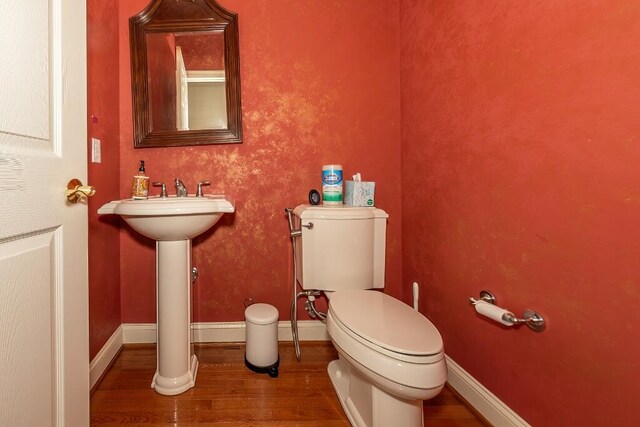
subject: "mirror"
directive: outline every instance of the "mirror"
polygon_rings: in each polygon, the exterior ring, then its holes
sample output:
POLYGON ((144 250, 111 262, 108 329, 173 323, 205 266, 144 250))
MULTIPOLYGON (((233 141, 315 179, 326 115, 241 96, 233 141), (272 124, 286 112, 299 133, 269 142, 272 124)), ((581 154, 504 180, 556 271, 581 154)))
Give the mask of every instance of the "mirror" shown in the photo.
POLYGON ((242 143, 241 107, 237 15, 224 9, 213 0, 153 0, 143 11, 130 19, 130 36, 134 147, 152 147, 232 143, 242 143))

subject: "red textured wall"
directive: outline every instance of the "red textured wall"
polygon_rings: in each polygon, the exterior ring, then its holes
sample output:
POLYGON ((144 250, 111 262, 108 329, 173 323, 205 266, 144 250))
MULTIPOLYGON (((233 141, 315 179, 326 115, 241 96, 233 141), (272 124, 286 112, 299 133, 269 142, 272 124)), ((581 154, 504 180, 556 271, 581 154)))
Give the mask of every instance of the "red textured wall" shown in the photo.
POLYGON ((179 36, 175 38, 175 44, 181 47, 185 64, 187 70, 224 70, 224 35, 221 31, 213 34, 206 34, 198 35, 192 34, 185 36, 179 36))
POLYGON ((119 180, 119 133, 118 58, 119 48, 116 35, 119 27, 116 1, 88 0, 87 4, 88 94, 88 151, 89 155, 88 182, 96 188, 96 194, 88 199, 89 255, 89 298, 90 358, 94 357, 121 323, 119 267, 119 246, 120 234, 117 218, 98 218, 97 210, 102 204, 118 198, 120 189, 119 180), (101 139, 102 163, 91 163, 91 137, 101 139))
POLYGON ((151 109, 152 126, 152 130, 176 130, 177 126, 176 109, 177 111, 176 98, 177 89, 176 68, 176 44, 174 36, 169 34, 150 34, 146 36, 147 48, 147 65, 149 72, 149 85, 151 109))
MULTIPOLYGON (((133 149, 132 138, 128 34, 128 17, 137 13, 147 4, 146 0, 120 1, 120 117, 121 139, 120 196, 129 197, 129 182, 139 160, 144 158, 151 181, 164 181, 173 193, 172 179, 180 176, 193 194, 197 180, 208 179, 213 183, 206 192, 230 194, 235 200, 237 213, 226 216, 210 231, 194 241, 193 263, 201 272, 195 288, 194 311, 196 321, 242 321, 245 297, 273 304, 280 310, 280 319, 287 319, 291 295, 291 247, 283 208, 305 202, 310 188, 320 188, 321 165, 329 163, 342 163, 347 176, 359 170, 364 178, 377 181, 376 203, 389 212, 387 263, 387 293, 401 295, 400 133, 399 34, 398 1, 306 1, 228 0, 220 3, 239 14, 244 142, 240 145, 148 149, 133 149)), ((122 322, 155 322, 155 296, 154 243, 123 227, 121 243, 122 322)))
POLYGON ((423 286, 422 308, 443 334, 446 353, 533 426, 629 426, 637 424, 636 404, 640 391, 639 341, 640 213, 640 3, 620 0, 600 1, 464 2, 401 0, 403 255, 404 284, 417 279, 423 286), (548 329, 539 335, 525 328, 509 330, 476 315, 466 298, 477 295, 482 288, 493 291, 501 304, 521 315, 527 307, 540 311, 548 321, 548 329))

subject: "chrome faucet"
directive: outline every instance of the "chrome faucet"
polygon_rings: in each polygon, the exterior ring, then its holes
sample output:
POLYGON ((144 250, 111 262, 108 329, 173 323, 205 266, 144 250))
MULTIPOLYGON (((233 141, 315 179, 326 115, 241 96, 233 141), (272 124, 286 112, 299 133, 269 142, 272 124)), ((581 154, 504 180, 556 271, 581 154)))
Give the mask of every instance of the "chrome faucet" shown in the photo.
POLYGON ((186 197, 188 196, 188 192, 185 186, 181 180, 177 178, 175 180, 176 193, 176 197, 186 197))

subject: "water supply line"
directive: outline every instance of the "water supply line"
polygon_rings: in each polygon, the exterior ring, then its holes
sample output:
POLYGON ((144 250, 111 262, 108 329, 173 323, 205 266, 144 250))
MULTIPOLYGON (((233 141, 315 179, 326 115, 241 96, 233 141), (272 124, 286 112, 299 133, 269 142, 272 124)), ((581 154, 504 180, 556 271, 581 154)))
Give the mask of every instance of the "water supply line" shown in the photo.
POLYGON ((321 321, 326 324, 326 313, 318 311, 315 307, 315 297, 321 295, 321 292, 316 290, 306 290, 298 294, 300 296, 306 296, 308 299, 305 305, 305 309, 310 317, 321 321))

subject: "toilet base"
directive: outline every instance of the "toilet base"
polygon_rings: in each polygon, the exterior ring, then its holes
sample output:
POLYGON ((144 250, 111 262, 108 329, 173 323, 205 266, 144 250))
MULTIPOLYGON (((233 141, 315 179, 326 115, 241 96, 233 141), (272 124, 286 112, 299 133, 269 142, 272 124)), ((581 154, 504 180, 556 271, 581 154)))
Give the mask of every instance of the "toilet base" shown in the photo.
POLYGON ((380 427, 387 426, 424 427, 423 414, 423 400, 406 400, 400 399, 375 386, 346 362, 340 358, 329 363, 327 370, 342 407, 352 426, 357 427, 380 427))

